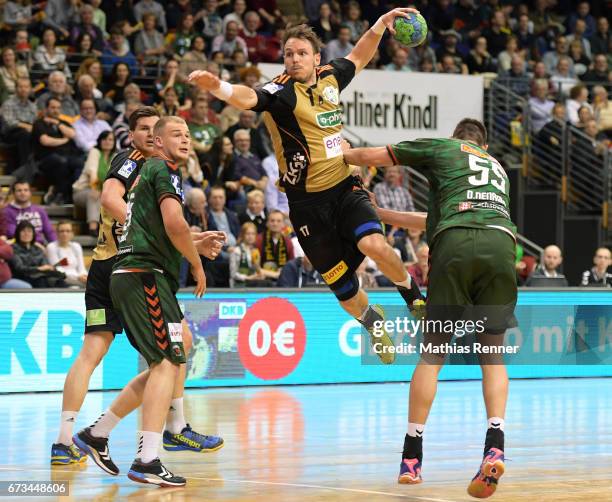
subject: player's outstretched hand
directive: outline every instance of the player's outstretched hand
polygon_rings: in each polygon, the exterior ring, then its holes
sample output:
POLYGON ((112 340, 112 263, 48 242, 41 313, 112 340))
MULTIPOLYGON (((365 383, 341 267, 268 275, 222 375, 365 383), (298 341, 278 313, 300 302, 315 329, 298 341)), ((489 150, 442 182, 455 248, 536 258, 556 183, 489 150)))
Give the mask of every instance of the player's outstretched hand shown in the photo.
POLYGON ((202 297, 206 290, 206 278, 202 264, 199 262, 197 267, 191 267, 192 276, 196 282, 196 285, 194 291, 194 295, 199 298, 202 297))
POLYGON ((411 14, 417 14, 421 13, 416 9, 412 8, 395 8, 385 14, 380 18, 383 22, 386 27, 392 35, 396 34, 393 24, 396 17, 404 17, 409 18, 411 14))
POLYGON ((219 255, 226 240, 226 236, 224 232, 216 231, 208 231, 204 232, 192 232, 193 241, 199 254, 213 260, 219 255))
POLYGON ((221 81, 218 77, 207 71, 196 70, 192 72, 187 79, 189 83, 197 85, 200 89, 208 91, 213 91, 217 90, 220 86, 221 81))

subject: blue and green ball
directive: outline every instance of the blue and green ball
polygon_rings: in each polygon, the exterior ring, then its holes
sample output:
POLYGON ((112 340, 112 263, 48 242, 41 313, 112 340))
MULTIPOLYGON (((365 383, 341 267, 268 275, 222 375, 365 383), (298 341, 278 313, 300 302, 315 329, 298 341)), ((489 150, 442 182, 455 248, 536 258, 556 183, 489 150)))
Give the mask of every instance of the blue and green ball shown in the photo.
POLYGON ((421 14, 409 14, 409 17, 396 17, 394 21, 394 28, 396 32, 394 37, 398 42, 407 47, 415 47, 423 43, 427 37, 428 29, 426 21, 421 14))

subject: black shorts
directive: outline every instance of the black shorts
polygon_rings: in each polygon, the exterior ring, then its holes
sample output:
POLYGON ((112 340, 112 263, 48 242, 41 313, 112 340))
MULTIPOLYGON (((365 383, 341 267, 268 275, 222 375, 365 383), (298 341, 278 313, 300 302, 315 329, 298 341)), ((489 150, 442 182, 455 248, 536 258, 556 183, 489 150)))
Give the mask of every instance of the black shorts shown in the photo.
POLYGON ((290 219, 303 251, 331 289, 337 294, 342 293, 342 287, 348 287, 355 272, 365 258, 356 245, 364 236, 376 233, 383 233, 382 225, 366 193, 353 179, 349 178, 336 187, 322 193, 314 193, 311 200, 301 200, 297 202, 290 202, 290 219))
POLYGON ((121 333, 123 330, 121 322, 118 314, 114 308, 110 293, 110 280, 113 266, 115 262, 115 257, 105 260, 92 260, 88 275, 85 293, 86 315, 85 334, 106 331, 110 331, 114 334, 121 333))

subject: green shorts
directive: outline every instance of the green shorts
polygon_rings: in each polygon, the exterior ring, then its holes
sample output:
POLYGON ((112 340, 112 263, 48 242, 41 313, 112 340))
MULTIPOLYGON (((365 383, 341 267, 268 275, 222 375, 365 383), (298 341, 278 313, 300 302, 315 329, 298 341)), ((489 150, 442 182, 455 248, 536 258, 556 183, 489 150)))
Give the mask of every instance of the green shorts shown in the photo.
POLYGON ((121 321, 130 342, 144 358, 149 366, 167 359, 175 364, 186 363, 182 334, 182 314, 175 295, 163 273, 156 271, 137 272, 113 273, 111 277, 110 290, 114 308, 119 311, 121 321))
POLYGON ((481 320, 486 328, 486 333, 493 334, 503 333, 507 328, 517 326, 514 314, 517 298, 517 284, 515 266, 515 243, 511 236, 503 231, 496 229, 454 227, 442 231, 435 239, 430 252, 430 265, 427 304, 427 318, 434 320, 453 320, 469 318, 475 320, 481 320))

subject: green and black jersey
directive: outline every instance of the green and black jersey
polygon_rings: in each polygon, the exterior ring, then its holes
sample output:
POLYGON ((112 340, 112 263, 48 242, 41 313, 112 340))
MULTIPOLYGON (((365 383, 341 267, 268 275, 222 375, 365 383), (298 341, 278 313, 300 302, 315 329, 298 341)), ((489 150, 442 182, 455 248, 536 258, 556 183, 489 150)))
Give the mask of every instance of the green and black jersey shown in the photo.
POLYGON ((263 117, 271 136, 280 171, 279 184, 286 192, 290 201, 308 199, 308 193, 325 191, 336 186, 350 175, 350 168, 344 161, 341 148, 342 115, 340 103, 340 92, 348 85, 355 75, 355 64, 346 58, 338 58, 326 65, 316 68, 317 81, 312 87, 296 81, 286 74, 280 75, 257 90, 258 102, 253 111, 264 112, 263 117))
POLYGON ((421 172, 428 178, 430 189, 428 206, 427 231, 428 240, 431 244, 442 231, 450 227, 493 228, 507 232, 514 238, 517 230, 510 218, 509 193, 509 180, 500 163, 482 148, 472 143, 456 139, 421 139, 414 141, 408 141, 388 146, 387 149, 394 163, 412 167, 421 172))
POLYGON ((118 260, 113 268, 114 272, 120 269, 128 271, 134 269, 161 270, 166 275, 174 291, 178 290, 181 254, 174 246, 166 233, 160 207, 161 202, 167 197, 176 198, 182 205, 184 201, 180 168, 171 162, 158 158, 153 158, 146 161, 128 196, 127 207, 127 216, 122 235, 119 238, 118 260))

